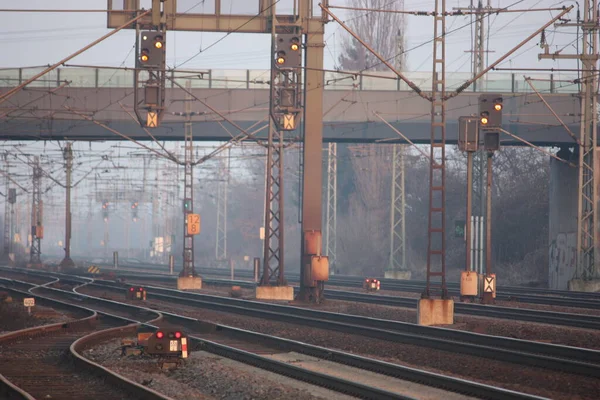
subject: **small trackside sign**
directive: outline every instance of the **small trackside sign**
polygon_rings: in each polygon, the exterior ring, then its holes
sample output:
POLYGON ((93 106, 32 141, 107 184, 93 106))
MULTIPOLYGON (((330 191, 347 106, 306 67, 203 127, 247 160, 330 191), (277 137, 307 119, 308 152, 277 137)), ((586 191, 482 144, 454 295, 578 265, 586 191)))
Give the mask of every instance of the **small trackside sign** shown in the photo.
POLYGON ((188 356, 188 348, 187 339, 188 338, 184 337, 182 338, 181 339, 181 344, 182 358, 187 358, 188 356))
POLYGON ((27 307, 34 307, 35 305, 35 299, 33 298, 24 298, 23 301, 24 306, 27 307))

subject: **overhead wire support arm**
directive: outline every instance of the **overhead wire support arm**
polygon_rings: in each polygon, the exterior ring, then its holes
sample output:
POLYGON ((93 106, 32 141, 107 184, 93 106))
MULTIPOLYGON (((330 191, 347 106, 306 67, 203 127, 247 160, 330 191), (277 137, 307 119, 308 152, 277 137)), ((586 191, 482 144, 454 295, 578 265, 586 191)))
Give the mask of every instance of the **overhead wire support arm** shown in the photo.
POLYGON ((403 74, 396 69, 384 58, 377 52, 373 49, 365 42, 351 29, 342 21, 336 16, 326 7, 321 4, 319 4, 322 10, 326 13, 333 19, 352 36, 366 48, 370 52, 392 71, 412 89, 420 96, 425 99, 432 101, 431 97, 427 96, 425 92, 403 74))
POLYGON ((170 81, 181 89, 187 94, 191 96, 194 99, 199 102, 206 107, 223 119, 229 123, 245 135, 245 136, 249 137, 253 136, 246 131, 237 124, 228 118, 223 114, 211 106, 206 102, 196 96, 189 90, 185 88, 174 79, 170 77, 167 77, 170 81))
POLYGON ((406 141, 406 142, 415 147, 416 150, 422 155, 429 160, 431 160, 429 155, 417 146, 408 137, 403 134, 386 120, 382 117, 377 112, 373 111, 373 114, 383 122, 391 129, 406 141))
POLYGON ((500 128, 499 130, 505 134, 531 147, 557 160, 570 166, 571 167, 576 167, 578 166, 574 164, 557 156, 546 150, 540 147, 533 144, 528 141, 513 134, 505 130, 500 128))
POLYGON ((458 95, 469 87, 473 83, 493 69, 499 64, 540 33, 573 9, 573 5, 564 9, 556 16, 510 50, 478 74, 464 83, 458 88, 453 92, 445 96, 445 100, 452 98, 458 95))
POLYGON ((540 99, 554 116, 565 129, 571 138, 581 147, 581 142, 559 116, 548 103, 541 94, 535 87, 531 81, 533 80, 529 77, 524 76, 525 80, 540 99))
POLYGON ((102 37, 87 45, 58 62, 32 77, 16 87, 8 91, 0 96, 0 104, 3 103, 23 88, 41 77, 57 68, 61 65, 72 59, 122 30, 149 14, 151 10, 142 13, 136 17, 128 21, 124 24, 116 28, 102 37))

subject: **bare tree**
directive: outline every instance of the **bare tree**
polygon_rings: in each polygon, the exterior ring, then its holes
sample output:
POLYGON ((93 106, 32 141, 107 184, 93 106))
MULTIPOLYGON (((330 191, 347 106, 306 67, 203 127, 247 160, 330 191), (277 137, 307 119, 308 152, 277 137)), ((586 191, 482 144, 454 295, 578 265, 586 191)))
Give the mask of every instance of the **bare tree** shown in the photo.
MULTIPOLYGON (((405 58, 403 53, 405 49, 405 19, 403 14, 386 12, 351 10, 346 20, 349 27, 362 39, 388 61, 392 61, 396 68, 402 71, 405 67, 405 58)), ((373 70, 384 70, 388 67, 384 65, 355 39, 347 33, 342 40, 342 53, 339 58, 340 67, 344 70, 356 71, 369 68, 373 70)), ((404 0, 348 0, 348 6, 356 8, 390 10, 404 10, 404 0)))

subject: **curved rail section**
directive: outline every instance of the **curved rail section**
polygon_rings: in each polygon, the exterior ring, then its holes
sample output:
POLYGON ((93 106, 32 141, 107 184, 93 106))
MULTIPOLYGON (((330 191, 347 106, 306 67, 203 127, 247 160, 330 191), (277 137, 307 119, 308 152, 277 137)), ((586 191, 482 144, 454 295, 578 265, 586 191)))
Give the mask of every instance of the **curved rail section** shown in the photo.
MULTIPOLYGON (((435 327, 420 326, 415 324, 344 314, 313 310, 309 309, 196 293, 192 293, 157 287, 146 286, 151 292, 153 298, 188 305, 194 305, 204 308, 299 324, 391 341, 407 343, 457 353, 489 358, 508 362, 594 377, 600 377, 600 351, 487 335, 435 327)), ((91 285, 107 289, 122 290, 122 285, 96 282, 91 285)))
MULTIPOLYGON (((323 387, 363 398, 378 399, 397 399, 416 400, 411 397, 385 391, 378 388, 359 384, 348 380, 342 379, 294 366, 229 346, 188 335, 193 344, 201 345, 208 351, 264 369, 323 387)), ((77 295, 98 304, 103 304, 108 307, 139 312, 155 312, 145 307, 139 307, 78 293, 77 295)), ((57 294, 61 294, 74 301, 73 293, 59 289, 47 288, 57 294)), ((75 343, 73 349, 80 349, 85 346, 88 339, 75 343)), ((142 325, 158 329, 158 327, 149 323, 142 323, 142 325)), ((88 364, 104 368, 88 360, 84 360, 88 364)), ((113 332, 122 331, 122 326, 112 330, 113 332)), ((97 343, 97 338, 90 338, 91 343, 97 343)), ((145 399, 154 399, 154 397, 141 397, 145 399)), ((27 282, 20 282, 21 286, 27 282)), ((132 330, 138 326, 131 326, 132 330)), ((126 320, 127 318, 117 317, 126 320)), ((89 283, 85 282, 82 286, 89 283)))
MULTIPOLYGON (((233 333, 237 337, 244 337, 247 342, 263 342, 289 351, 293 351, 376 372, 385 375, 434 387, 478 397, 490 399, 541 399, 539 397, 495 387, 406 367, 358 356, 351 354, 267 335, 220 325, 215 325, 221 333, 233 333)), ((211 340, 202 337, 198 334, 190 334, 189 337, 193 344, 205 350, 252 365, 314 384, 364 398, 408 398, 343 379, 329 376, 281 362, 211 340)), ((163 312, 164 317, 171 323, 187 327, 192 333, 200 321, 179 315, 163 312)), ((119 303, 124 307, 139 309, 146 309, 142 307, 119 303)), ((93 298, 98 301, 110 301, 87 295, 81 295, 93 298)))
MULTIPOLYGON (((22 291, 3 285, 2 288, 21 295, 33 296, 40 302, 59 308, 75 309, 80 312, 86 312, 89 316, 65 323, 53 324, 11 332, 0 337, 0 346, 5 348, 2 354, 4 358, 11 356, 11 351, 15 352, 10 362, 5 362, 3 370, 7 376, 0 375, 3 398, 16 399, 28 399, 47 397, 66 399, 97 399, 116 398, 166 400, 172 399, 136 383, 85 358, 79 352, 87 345, 96 344, 111 337, 120 336, 124 330, 136 330, 138 325, 114 326, 132 322, 123 318, 102 313, 106 321, 99 321, 98 314, 93 310, 22 291), (71 356, 75 364, 60 362, 62 349, 69 350, 71 356), (85 377, 80 376, 82 370, 89 372, 85 377), (97 329, 101 330, 86 334, 88 331, 97 329), (32 356, 28 358, 27 352, 31 352, 32 356), (39 353, 48 353, 41 357, 39 353)), ((26 285, 21 282, 20 286, 26 285)))

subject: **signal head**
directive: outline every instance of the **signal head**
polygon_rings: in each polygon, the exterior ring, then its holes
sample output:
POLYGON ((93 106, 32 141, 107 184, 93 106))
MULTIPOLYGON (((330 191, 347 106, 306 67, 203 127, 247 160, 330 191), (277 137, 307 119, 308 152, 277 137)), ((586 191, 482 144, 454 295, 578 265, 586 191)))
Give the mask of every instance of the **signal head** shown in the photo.
POLYGON ((291 44, 290 45, 290 49, 293 51, 298 51, 300 48, 300 43, 298 38, 295 37, 290 40, 291 44))
POLYGON ((481 111, 480 117, 480 121, 482 125, 487 125, 489 121, 489 113, 486 111, 482 112, 481 111))
POLYGON ((281 51, 280 50, 277 54, 276 60, 276 64, 281 65, 285 63, 285 56, 286 56, 285 52, 281 51))

